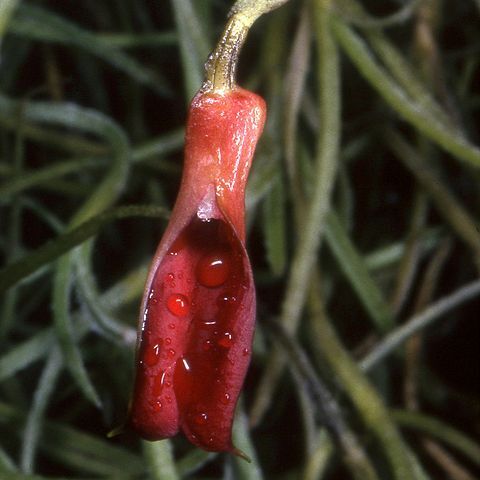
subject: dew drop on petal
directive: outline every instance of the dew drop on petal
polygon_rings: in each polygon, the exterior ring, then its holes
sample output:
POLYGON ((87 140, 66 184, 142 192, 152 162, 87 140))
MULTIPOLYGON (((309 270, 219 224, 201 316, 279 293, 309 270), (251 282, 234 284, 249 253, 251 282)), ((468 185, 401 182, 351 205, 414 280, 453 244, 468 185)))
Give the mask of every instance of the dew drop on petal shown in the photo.
POLYGON ((231 347, 233 343, 233 339, 232 334, 228 332, 224 332, 224 334, 217 340, 217 344, 225 348, 229 348, 231 347))
POLYGON ((230 398, 231 398, 229 393, 225 393, 221 396, 220 400, 222 404, 226 405, 230 402, 230 398))
POLYGON ((150 345, 147 345, 143 356, 143 360, 147 366, 152 367, 156 365, 159 359, 159 357, 161 346, 161 342, 160 340, 155 343, 150 345))
POLYGON ((178 293, 174 293, 168 297, 167 302, 167 307, 170 312, 175 316, 182 317, 188 314, 189 310, 189 303, 187 297, 183 295, 178 293))
POLYGON ((206 413, 202 412, 203 413, 199 413, 195 414, 194 419, 193 417, 194 422, 198 425, 205 425, 208 421, 208 416, 206 413))
POLYGON ((219 254, 210 254, 206 255, 198 262, 196 270, 197 280, 204 286, 212 288, 220 286, 224 284, 228 277, 231 269, 230 260, 226 254, 223 253, 219 254))

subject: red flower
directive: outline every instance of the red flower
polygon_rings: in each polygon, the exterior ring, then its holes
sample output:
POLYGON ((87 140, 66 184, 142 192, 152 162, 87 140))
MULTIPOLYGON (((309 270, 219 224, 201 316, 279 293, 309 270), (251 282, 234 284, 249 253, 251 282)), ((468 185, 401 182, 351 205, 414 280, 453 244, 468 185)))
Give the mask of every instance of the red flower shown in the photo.
POLYGON ((234 410, 250 360, 255 318, 255 294, 251 268, 245 247, 244 192, 254 150, 265 120, 265 103, 259 96, 242 89, 236 88, 225 93, 199 92, 192 102, 186 131, 185 164, 180 191, 168 226, 156 252, 148 277, 141 307, 141 326, 137 357, 137 372, 130 414, 130 424, 145 439, 156 440, 171 437, 181 430, 193 444, 210 451, 235 451, 231 439, 234 410))

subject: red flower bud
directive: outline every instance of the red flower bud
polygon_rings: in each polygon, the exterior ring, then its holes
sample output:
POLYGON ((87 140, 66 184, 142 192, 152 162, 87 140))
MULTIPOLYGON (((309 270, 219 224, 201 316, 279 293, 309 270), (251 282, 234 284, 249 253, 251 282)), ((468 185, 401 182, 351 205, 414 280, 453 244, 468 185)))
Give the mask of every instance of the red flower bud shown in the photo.
POLYGON ((235 451, 231 439, 234 410, 250 360, 255 317, 255 294, 251 268, 245 247, 244 196, 246 182, 255 148, 265 120, 265 103, 259 96, 242 89, 236 88, 225 93, 199 92, 192 102, 186 131, 185 164, 180 190, 169 224, 156 252, 147 280, 141 310, 136 379, 130 413, 130 424, 143 438, 155 440, 171 437, 181 430, 193 444, 210 451, 235 451))

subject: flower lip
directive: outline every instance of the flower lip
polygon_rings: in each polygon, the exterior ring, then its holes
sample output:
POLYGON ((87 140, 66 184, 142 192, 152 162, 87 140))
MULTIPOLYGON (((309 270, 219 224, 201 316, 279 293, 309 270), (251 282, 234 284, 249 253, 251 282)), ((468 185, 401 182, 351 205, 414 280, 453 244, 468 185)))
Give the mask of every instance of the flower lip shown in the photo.
MULTIPOLYGON (((247 348, 251 350, 255 305, 253 281, 249 261, 243 244, 232 226, 215 204, 209 207, 214 216, 207 218, 195 215, 172 243, 153 276, 146 302, 144 328, 137 361, 138 369, 134 398, 131 411, 132 425, 141 435, 149 439, 165 438, 181 429, 191 442, 207 450, 232 452, 231 431, 235 406, 250 358, 241 353, 247 348)), ((207 195, 202 203, 205 207, 208 198, 216 200, 215 196, 207 195)))

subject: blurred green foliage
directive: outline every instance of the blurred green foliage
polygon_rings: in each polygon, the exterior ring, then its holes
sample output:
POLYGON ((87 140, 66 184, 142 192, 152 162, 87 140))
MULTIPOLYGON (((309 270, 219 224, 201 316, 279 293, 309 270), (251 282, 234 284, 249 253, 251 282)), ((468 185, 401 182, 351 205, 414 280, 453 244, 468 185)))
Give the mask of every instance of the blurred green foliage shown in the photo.
POLYGON ((479 4, 473 0, 458 2, 434 0, 293 0, 255 23, 240 58, 239 83, 265 96, 269 111, 268 122, 257 152, 247 196, 249 246, 258 290, 258 325, 253 359, 235 426, 234 443, 253 459, 251 465, 238 458, 199 451, 181 438, 146 444, 127 432, 108 440, 105 434, 125 420, 131 388, 137 314, 148 262, 161 235, 179 184, 182 161, 183 129, 189 100, 203 80, 203 64, 223 28, 231 4, 230 0, 114 1, 0 0, 0 353, 0 480, 84 479, 376 479, 471 479, 479 472, 480 394, 479 324, 480 214, 479 90, 474 85, 480 69, 479 4))

